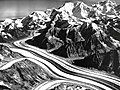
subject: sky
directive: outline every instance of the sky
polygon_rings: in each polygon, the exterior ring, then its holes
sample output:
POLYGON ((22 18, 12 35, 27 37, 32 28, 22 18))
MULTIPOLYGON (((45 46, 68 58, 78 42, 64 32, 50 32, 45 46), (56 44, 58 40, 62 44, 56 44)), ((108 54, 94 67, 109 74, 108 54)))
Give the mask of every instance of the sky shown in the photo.
MULTIPOLYGON (((7 18, 20 18, 28 15, 34 11, 44 10, 49 9, 56 7, 58 7, 64 4, 65 1, 78 1, 78 0, 4 0, 0 0, 0 20, 3 20, 7 18)), ((95 3, 96 2, 101 1, 99 0, 79 0, 80 1, 82 1, 87 4, 95 3)), ((113 0, 116 1, 118 3, 120 3, 120 0, 113 0)))

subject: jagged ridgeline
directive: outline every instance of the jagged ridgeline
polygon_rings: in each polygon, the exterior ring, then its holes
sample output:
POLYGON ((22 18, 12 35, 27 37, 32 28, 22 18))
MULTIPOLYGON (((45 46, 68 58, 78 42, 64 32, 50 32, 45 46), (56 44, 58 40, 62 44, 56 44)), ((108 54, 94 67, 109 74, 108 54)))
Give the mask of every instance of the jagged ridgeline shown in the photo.
POLYGON ((1 42, 9 42, 14 41, 28 37, 32 37, 32 39, 30 39, 26 40, 26 43, 33 46, 46 50, 48 52, 57 56, 65 58, 67 60, 71 60, 74 62, 71 64, 77 65, 81 67, 94 68, 101 70, 104 70, 111 73, 111 72, 118 76, 120 76, 120 48, 119 50, 120 44, 120 5, 117 5, 115 2, 108 0, 105 1, 96 3, 90 6, 89 6, 84 3, 79 1, 73 2, 68 2, 66 3, 62 6, 58 8, 51 9, 44 11, 36 11, 25 17, 21 19, 5 19, 7 20, 1 22, 1 31, 0 29, 1 34, 0 36, 1 42))
POLYGON ((81 66, 79 67, 95 68, 100 70, 104 70, 111 73, 111 72, 117 75, 118 76, 120 76, 120 67, 119 69, 120 63, 120 49, 119 51, 120 43, 120 23, 120 19, 119 15, 120 5, 118 5, 114 2, 107 0, 109 1, 105 1, 94 4, 90 6, 87 5, 82 2, 70 2, 66 3, 62 6, 57 9, 52 9, 49 14, 45 12, 47 16, 48 14, 49 15, 50 21, 43 23, 46 27, 42 29, 39 30, 40 35, 33 37, 34 38, 25 42, 29 44, 46 50, 48 51, 48 52, 58 56, 63 57, 69 60, 72 60, 74 65, 81 66))

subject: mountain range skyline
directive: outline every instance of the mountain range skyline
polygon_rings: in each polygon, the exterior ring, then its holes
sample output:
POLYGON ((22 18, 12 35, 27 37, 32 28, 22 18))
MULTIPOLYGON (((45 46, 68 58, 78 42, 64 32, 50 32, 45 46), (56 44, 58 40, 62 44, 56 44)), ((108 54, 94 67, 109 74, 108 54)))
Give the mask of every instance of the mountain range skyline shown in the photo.
MULTIPOLYGON (((66 1, 72 1, 70 2, 75 1, 81 1, 87 4, 88 5, 92 5, 90 4, 97 3, 99 1, 105 1, 103 0, 19 0, 21 1, 17 0, 0 0, 0 19, 3 20, 7 18, 16 18, 23 17, 33 12, 34 11, 47 10, 45 9, 57 8, 64 4, 66 1)), ((118 5, 120 2, 119 0, 114 0, 118 5)))

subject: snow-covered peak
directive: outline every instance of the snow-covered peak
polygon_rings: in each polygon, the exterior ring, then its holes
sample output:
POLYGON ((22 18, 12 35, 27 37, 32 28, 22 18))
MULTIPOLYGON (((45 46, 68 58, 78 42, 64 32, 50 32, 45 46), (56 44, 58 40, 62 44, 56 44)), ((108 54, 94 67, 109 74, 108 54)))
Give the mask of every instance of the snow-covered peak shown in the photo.
POLYGON ((14 21, 11 19, 7 18, 4 20, 5 21, 1 23, 5 26, 6 26, 12 23, 14 21))
POLYGON ((43 11, 35 11, 29 16, 33 17, 33 20, 38 20, 38 19, 42 21, 46 21, 44 22, 50 21, 50 19, 48 15, 43 11))
POLYGON ((74 14, 72 12, 72 11, 74 7, 74 3, 70 2, 66 3, 65 4, 65 5, 58 10, 63 13, 65 12, 69 14, 70 15, 74 14))

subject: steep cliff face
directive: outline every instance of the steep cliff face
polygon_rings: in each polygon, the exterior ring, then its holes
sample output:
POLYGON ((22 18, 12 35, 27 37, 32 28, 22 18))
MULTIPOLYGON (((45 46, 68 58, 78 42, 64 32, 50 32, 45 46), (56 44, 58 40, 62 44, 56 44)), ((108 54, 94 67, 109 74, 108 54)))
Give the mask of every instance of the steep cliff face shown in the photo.
POLYGON ((119 70, 120 62, 119 58, 120 50, 119 52, 120 42, 120 33, 119 20, 120 22, 119 13, 119 5, 118 5, 114 2, 107 0, 109 1, 100 2, 90 6, 88 6, 82 2, 70 2, 66 3, 61 7, 60 8, 51 10, 50 17, 51 20, 49 22, 45 22, 47 27, 45 29, 39 30, 42 33, 31 40, 26 41, 27 44, 33 45, 46 50, 51 53, 65 58, 73 60, 73 64, 78 66, 90 68, 94 68, 107 71, 111 73, 114 73, 119 76, 120 74, 119 70))

